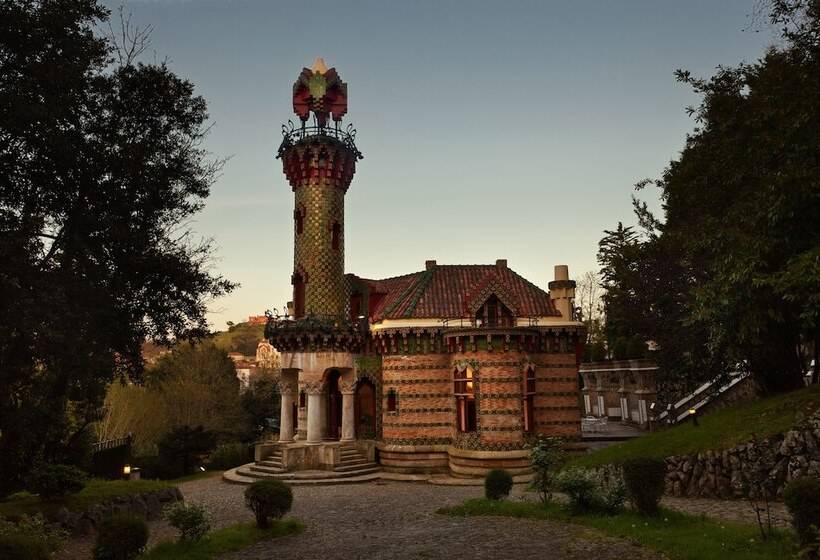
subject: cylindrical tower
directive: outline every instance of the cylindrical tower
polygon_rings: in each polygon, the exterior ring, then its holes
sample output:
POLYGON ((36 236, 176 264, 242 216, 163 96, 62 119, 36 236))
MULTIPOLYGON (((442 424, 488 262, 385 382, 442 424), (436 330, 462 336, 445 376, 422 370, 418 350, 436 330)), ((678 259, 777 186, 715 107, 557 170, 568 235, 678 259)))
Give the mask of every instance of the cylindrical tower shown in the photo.
POLYGON ((284 140, 279 150, 284 172, 295 195, 294 220, 294 265, 292 277, 294 315, 297 319, 306 316, 343 317, 347 315, 349 304, 349 291, 344 274, 344 197, 355 172, 356 161, 362 157, 354 142, 355 133, 350 126, 345 130, 340 130, 340 122, 346 111, 347 88, 333 68, 327 69, 320 58, 311 69, 305 68, 294 86, 294 110, 302 122, 299 128, 292 126, 283 128, 284 140), (306 122, 312 112, 314 117, 314 126, 306 126, 306 122), (326 126, 329 115, 334 121, 330 127, 326 126))

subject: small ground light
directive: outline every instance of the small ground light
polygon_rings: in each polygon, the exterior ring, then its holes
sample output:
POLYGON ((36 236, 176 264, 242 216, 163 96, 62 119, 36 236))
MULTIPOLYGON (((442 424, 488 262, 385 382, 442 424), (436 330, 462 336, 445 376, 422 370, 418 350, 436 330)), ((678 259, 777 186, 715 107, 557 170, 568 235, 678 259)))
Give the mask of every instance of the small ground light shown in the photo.
POLYGON ((123 478, 127 480, 130 478, 131 472, 131 466, 126 464, 127 465, 124 465, 122 470, 123 478))
POLYGON ((201 472, 205 472, 206 471, 205 467, 201 466, 200 465, 199 469, 201 472))
POLYGON ((690 408, 688 412, 692 418, 693 424, 694 426, 698 426, 697 411, 696 409, 692 408, 690 408))

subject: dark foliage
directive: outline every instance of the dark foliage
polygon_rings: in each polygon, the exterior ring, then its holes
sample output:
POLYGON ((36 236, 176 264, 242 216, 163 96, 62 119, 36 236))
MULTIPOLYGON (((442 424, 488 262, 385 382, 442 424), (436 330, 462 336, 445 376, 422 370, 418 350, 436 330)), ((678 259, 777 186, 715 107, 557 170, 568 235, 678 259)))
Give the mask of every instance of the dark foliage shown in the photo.
POLYGON ((49 560, 51 557, 51 552, 46 544, 43 540, 31 535, 15 533, 6 534, 0 535, 0 557, 4 560, 49 560))
POLYGON ((602 269, 609 343, 637 335, 658 342, 662 391, 671 397, 702 382, 738 369, 751 371, 769 393, 799 388, 807 361, 820 347, 820 189, 820 136, 816 133, 820 126, 820 0, 773 0, 768 3, 770 21, 782 25, 784 44, 768 50, 757 63, 722 68, 707 81, 680 70, 677 78, 703 97, 700 106, 689 109, 697 122, 679 157, 670 163, 659 180, 639 182, 637 188, 658 187, 665 216, 656 218, 641 201, 633 202, 641 230, 621 226, 607 233, 600 243, 599 259, 602 269))
POLYGON ((509 472, 503 469, 492 469, 487 474, 484 481, 485 493, 486 498, 492 500, 500 500, 508 497, 513 486, 513 479, 509 472))
POLYGON ((251 427, 248 434, 248 439, 259 436, 268 424, 268 419, 278 420, 281 413, 281 399, 278 386, 273 376, 268 374, 263 374, 251 382, 250 388, 242 393, 241 400, 242 408, 248 416, 251 427))
POLYGON ((818 539, 818 529, 820 529, 820 480, 813 478, 800 478, 789 483, 784 492, 784 501, 792 516, 792 524, 802 545, 808 545, 818 539))
POLYGON ((292 509, 293 497, 291 487, 278 480, 272 479, 270 480, 261 480, 253 483, 246 489, 244 494, 247 507, 254 513, 258 527, 262 529, 269 527, 269 519, 279 519, 292 509))
POLYGON ((0 435, 0 496, 21 487, 26 468, 37 461, 64 462, 75 442, 98 417, 108 383, 117 378, 139 376, 142 369, 141 345, 146 338, 165 343, 176 338, 206 333, 206 300, 231 290, 233 285, 209 272, 210 242, 195 242, 184 224, 200 209, 220 166, 201 147, 207 128, 206 104, 189 82, 174 75, 164 64, 142 64, 128 58, 112 65, 112 44, 93 32, 110 15, 96 0, 6 1, 0 3, 0 263, 0 435))
POLYGON ((96 542, 93 552, 94 560, 130 560, 135 558, 145 549, 148 539, 148 527, 144 519, 136 516, 119 514, 104 520, 98 528, 96 542))
POLYGON ((218 446, 210 456, 207 463, 209 470, 227 470, 253 461, 253 446, 245 443, 232 443, 218 446))
POLYGON ((174 478, 193 473, 195 467, 204 464, 204 457, 212 451, 216 444, 215 435, 201 426, 194 427, 182 426, 171 431, 159 442, 158 449, 159 453, 158 458, 161 471, 163 478, 174 478))
POLYGON ((641 514, 653 516, 657 514, 661 498, 663 494, 666 468, 664 460, 651 458, 635 458, 625 462, 623 466, 623 473, 627 494, 634 508, 638 510, 641 514))
POLYGON ((28 477, 26 484, 27 490, 39 495, 41 499, 46 500, 57 498, 76 493, 85 487, 87 477, 83 472, 73 466, 54 464, 43 464, 32 470, 28 477))

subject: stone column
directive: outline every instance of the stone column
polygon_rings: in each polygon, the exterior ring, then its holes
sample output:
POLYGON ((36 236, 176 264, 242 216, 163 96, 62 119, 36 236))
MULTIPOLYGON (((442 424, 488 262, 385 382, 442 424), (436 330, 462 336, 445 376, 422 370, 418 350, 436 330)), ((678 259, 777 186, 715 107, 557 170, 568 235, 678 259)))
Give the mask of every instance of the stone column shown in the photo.
POLYGON ((355 439, 355 424, 354 401, 354 391, 352 386, 345 384, 341 387, 342 397, 342 416, 341 441, 351 441, 355 439))
POLYGON ((312 444, 322 443, 322 428, 321 424, 322 414, 322 404, 321 383, 306 383, 307 401, 307 443, 312 444))
POLYGON ((280 430, 279 439, 281 443, 289 442, 293 441, 294 431, 293 405, 294 399, 294 391, 290 384, 280 383, 279 387, 281 399, 280 430))
POLYGON ((328 416, 329 394, 326 390, 319 394, 320 400, 320 417, 319 421, 320 429, 320 436, 322 440, 328 436, 328 416))

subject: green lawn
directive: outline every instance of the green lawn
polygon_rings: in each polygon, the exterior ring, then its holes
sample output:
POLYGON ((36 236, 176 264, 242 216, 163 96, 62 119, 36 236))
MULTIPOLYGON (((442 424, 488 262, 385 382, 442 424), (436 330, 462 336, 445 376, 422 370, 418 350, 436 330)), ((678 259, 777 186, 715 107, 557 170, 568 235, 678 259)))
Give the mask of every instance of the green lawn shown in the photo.
POLYGON ((163 542, 141 556, 139 560, 208 560, 224 553, 240 550, 260 541, 284 536, 301 532, 304 527, 300 522, 294 519, 273 522, 268 530, 259 530, 254 522, 233 525, 213 532, 201 540, 193 543, 163 542))
POLYGON ((164 481, 152 480, 142 480, 132 481, 118 480, 112 481, 91 479, 84 489, 78 493, 64 498, 47 501, 42 501, 36 496, 24 492, 11 496, 6 501, 0 502, 0 516, 16 518, 23 514, 30 514, 41 512, 47 517, 55 514, 62 506, 70 510, 79 511, 86 509, 93 504, 107 501, 120 496, 129 496, 174 487, 173 483, 164 481))
POLYGON ((572 517, 559 505, 517 501, 492 501, 484 499, 472 499, 458 506, 440 509, 437 513, 454 516, 499 516, 544 519, 573 523, 591 527, 605 534, 626 539, 641 546, 664 553, 672 560, 723 560, 727 558, 742 558, 746 560, 777 560, 794 557, 796 550, 791 534, 784 532, 778 532, 766 542, 762 542, 756 526, 719 521, 700 516, 693 516, 663 509, 657 518, 646 518, 628 510, 614 516, 585 515, 572 517))
POLYGON ((816 385, 803 389, 758 401, 744 402, 699 418, 699 427, 695 427, 689 422, 650 434, 585 455, 578 456, 570 461, 569 466, 589 467, 607 464, 619 464, 633 457, 650 457, 663 458, 669 456, 693 453, 710 449, 716 450, 729 448, 748 441, 754 437, 763 438, 786 431, 794 425, 799 415, 806 417, 820 408, 820 386, 816 385))

